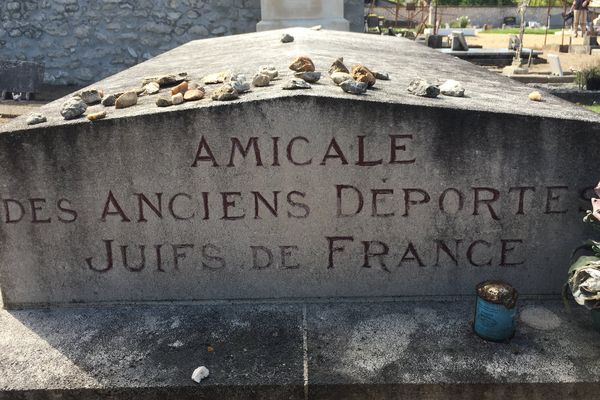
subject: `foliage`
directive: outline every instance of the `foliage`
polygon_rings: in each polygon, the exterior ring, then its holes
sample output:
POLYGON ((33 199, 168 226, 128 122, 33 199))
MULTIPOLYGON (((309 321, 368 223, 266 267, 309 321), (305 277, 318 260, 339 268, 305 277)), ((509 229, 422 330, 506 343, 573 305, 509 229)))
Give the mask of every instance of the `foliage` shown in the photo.
POLYGON ((467 16, 460 16, 454 21, 453 21, 449 24, 451 28, 466 28, 469 24, 470 26, 470 18, 467 16))
POLYGON ((579 89, 583 89, 584 87, 588 90, 600 90, 600 65, 590 65, 576 72, 575 81, 579 88, 579 89))
MULTIPOLYGON (((517 6, 519 2, 518 0, 438 0, 438 5, 443 6, 449 5, 450 6, 489 6, 493 7, 500 6, 517 6)), ((546 7, 550 5, 558 7, 563 7, 564 0, 531 0, 530 5, 532 7, 546 7)), ((568 4, 570 5, 570 1, 568 4)))
MULTIPOLYGON (((575 249, 573 253, 573 258, 578 251, 584 250, 592 254, 578 257, 576 261, 571 264, 567 274, 568 278, 563 293, 565 300, 568 287, 577 303, 584 306, 589 309, 600 309, 600 241, 589 239, 580 246, 575 249)), ((593 210, 587 210, 582 222, 592 226, 593 229, 600 233, 600 199, 594 198, 591 199, 593 210)), ((600 195, 600 182, 599 185, 594 189, 597 195, 600 195)))

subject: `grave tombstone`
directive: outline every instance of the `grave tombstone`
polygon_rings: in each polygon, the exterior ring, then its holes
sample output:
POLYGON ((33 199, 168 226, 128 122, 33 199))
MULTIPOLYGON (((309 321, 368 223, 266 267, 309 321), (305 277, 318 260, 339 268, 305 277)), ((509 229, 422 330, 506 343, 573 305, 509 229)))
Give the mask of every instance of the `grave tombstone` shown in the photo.
POLYGON ((469 49, 469 48, 463 33, 458 31, 453 31, 450 36, 451 46, 451 50, 466 51, 470 50, 469 49))
MULTIPOLYGON (((40 108, 49 122, 31 127, 21 118, 0 127, 0 282, 5 308, 72 303, 188 300, 322 298, 352 297, 472 295, 476 283, 493 277, 513 283, 521 294, 558 294, 562 288, 571 250, 586 237, 580 223, 600 166, 594 151, 600 146, 600 118, 593 113, 549 95, 539 104, 527 100, 531 88, 403 38, 295 28, 195 41, 94 84, 110 94, 140 85, 143 77, 186 71, 191 81, 232 68, 251 76, 262 64, 275 64, 281 79, 242 95, 238 101, 218 102, 209 99, 216 86, 208 85, 206 99, 165 108, 155 106, 156 95, 139 97, 137 106, 124 109, 107 108, 107 118, 93 123, 83 118, 66 121, 58 114, 63 98, 40 108), (297 54, 311 55, 318 71, 324 72, 340 56, 348 66, 362 62, 375 71, 390 73, 391 81, 376 81, 375 88, 360 96, 348 95, 325 77, 310 89, 299 91, 281 90, 284 83, 294 75, 286 67, 297 54), (431 81, 454 78, 464 86, 467 97, 420 98, 406 92, 410 81, 418 76, 431 81), (283 31, 296 37, 293 43, 280 43, 283 31)), ((94 104, 88 114, 105 108, 94 104)))
POLYGON ((40 87, 43 83, 44 71, 44 65, 39 63, 23 61, 14 61, 0 60, 0 91, 1 93, 0 100, 8 98, 10 93, 24 93, 27 100, 30 100, 35 93, 39 91, 40 87))
POLYGON ((563 76, 563 71, 561 66, 560 59, 557 55, 553 54, 549 54, 547 58, 551 68, 551 74, 557 76, 563 76))

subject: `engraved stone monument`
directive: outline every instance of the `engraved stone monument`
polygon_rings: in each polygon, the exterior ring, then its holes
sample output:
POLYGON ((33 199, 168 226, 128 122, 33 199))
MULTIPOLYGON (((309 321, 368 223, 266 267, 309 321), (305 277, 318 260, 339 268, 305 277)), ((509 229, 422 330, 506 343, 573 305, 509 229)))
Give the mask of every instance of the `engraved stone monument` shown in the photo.
POLYGON ((261 20, 257 25, 257 31, 261 31, 294 27, 307 27, 320 26, 326 29, 345 31, 350 30, 350 24, 344 17, 344 0, 261 0, 261 20))
POLYGON ((5 307, 88 302, 348 297, 471 295, 477 282, 494 277, 512 282, 522 294, 552 294, 560 292, 570 251, 584 238, 579 217, 588 202, 599 165, 594 152, 600 145, 599 116, 550 95, 542 102, 528 101, 528 87, 405 39, 299 28, 287 30, 296 37, 293 43, 280 43, 281 30, 191 42, 93 85, 110 94, 140 85, 144 77, 185 71, 192 82, 219 71, 233 70, 251 76, 263 64, 275 64, 281 78, 264 87, 254 87, 235 101, 219 102, 209 99, 215 86, 207 85, 205 99, 164 108, 155 105, 157 95, 140 96, 137 106, 121 109, 92 105, 86 113, 107 110, 107 119, 91 122, 84 118, 65 121, 58 112, 64 98, 41 108, 49 122, 29 127, 22 118, 0 128, 0 281, 5 307), (345 93, 326 76, 308 90, 281 90, 293 74, 287 67, 295 56, 308 55, 325 76, 335 58, 343 57, 346 65, 360 63, 391 76, 389 81, 379 80, 364 96, 345 93), (466 97, 421 98, 407 93, 408 82, 417 77, 439 82, 450 78, 463 83, 466 97))

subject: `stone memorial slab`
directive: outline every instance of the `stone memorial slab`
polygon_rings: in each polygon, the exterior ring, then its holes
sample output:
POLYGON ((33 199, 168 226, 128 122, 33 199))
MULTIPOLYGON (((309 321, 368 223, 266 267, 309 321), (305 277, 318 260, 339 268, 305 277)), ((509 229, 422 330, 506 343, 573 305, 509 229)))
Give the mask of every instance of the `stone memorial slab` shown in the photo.
POLYGON ((294 43, 280 43, 282 30, 195 41, 94 84, 110 94, 141 86, 142 78, 186 71, 190 80, 200 82, 205 75, 232 70, 252 77, 261 65, 275 64, 281 78, 228 102, 211 101, 211 94, 220 85, 206 85, 207 94, 200 100, 163 108, 155 106, 157 95, 139 97, 137 105, 122 110, 92 104, 86 113, 107 109, 107 118, 92 122, 82 118, 66 121, 58 113, 65 98, 41 107, 49 122, 28 128, 23 117, 0 128, 0 281, 5 307, 90 302, 440 295, 472 295, 475 285, 484 279, 501 278, 513 283, 522 294, 559 294, 572 249, 587 236, 580 222, 600 166, 594 151, 600 144, 599 116, 550 95, 538 104, 527 100, 531 88, 405 39, 299 28, 284 30, 295 37, 294 43), (297 55, 311 56, 317 70, 326 75, 331 63, 340 56, 348 66, 361 62, 374 71, 389 73, 390 81, 378 81, 364 96, 346 94, 325 76, 306 91, 281 90, 294 73, 286 68, 297 55), (455 79, 465 87, 465 97, 422 98, 407 93, 408 83, 417 77, 433 82, 455 79))
MULTIPOLYGON (((291 0, 261 0, 261 21, 257 23, 256 30, 261 31, 295 27, 309 27, 320 26, 325 29, 344 31, 350 30, 350 22, 344 18, 344 0, 307 0, 303 1, 291 0)), ((355 9, 358 7, 351 5, 347 6, 355 9)))
POLYGON ((563 71, 561 66, 560 59, 557 55, 553 54, 549 54, 547 58, 551 68, 551 71, 552 75, 559 76, 563 76, 563 71))
POLYGON ((39 63, 23 61, 14 61, 0 60, 0 92, 3 94, 0 100, 5 98, 7 93, 14 92, 19 92, 26 93, 28 98, 33 93, 38 92, 40 87, 43 83, 44 75, 44 65, 39 63))

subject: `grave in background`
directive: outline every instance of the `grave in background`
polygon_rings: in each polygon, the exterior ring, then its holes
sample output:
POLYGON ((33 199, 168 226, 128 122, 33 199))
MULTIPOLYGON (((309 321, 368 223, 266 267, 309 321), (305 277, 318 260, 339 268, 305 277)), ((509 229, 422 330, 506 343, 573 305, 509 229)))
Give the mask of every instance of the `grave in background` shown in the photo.
POLYGON ((571 250, 586 237, 580 222, 599 168, 593 151, 600 145, 599 116, 549 95, 540 103, 528 101, 529 88, 406 39, 298 28, 192 42, 95 84, 109 93, 139 85, 144 77, 185 70, 195 81, 210 73, 233 69, 251 76, 261 64, 276 64, 283 78, 267 87, 254 89, 234 102, 215 102, 208 99, 163 109, 155 106, 155 96, 141 97, 137 106, 121 110, 109 109, 107 119, 91 123, 84 119, 64 121, 58 113, 62 100, 42 107, 50 122, 29 128, 22 118, 0 128, 1 208, 0 280, 5 307, 51 304, 130 301, 472 295, 476 282, 497 277, 513 283, 522 294, 559 294, 571 250), (298 54, 311 55, 318 71, 325 72, 337 57, 343 56, 346 64, 363 63, 375 70, 390 72, 391 81, 379 81, 365 96, 349 96, 325 77, 308 91, 283 91, 280 86, 293 75, 286 66, 298 54), (450 78, 463 82, 467 97, 420 98, 407 93, 406 87, 415 76, 441 82, 450 78), (292 33, 296 41, 284 45, 279 39, 283 32, 292 33))
POLYGON ((261 0, 261 20, 256 27, 257 31, 262 31, 295 27, 307 27, 320 26, 325 29, 345 31, 349 31, 350 27, 349 23, 344 17, 344 0, 309 0, 300 2, 295 0, 261 0))

